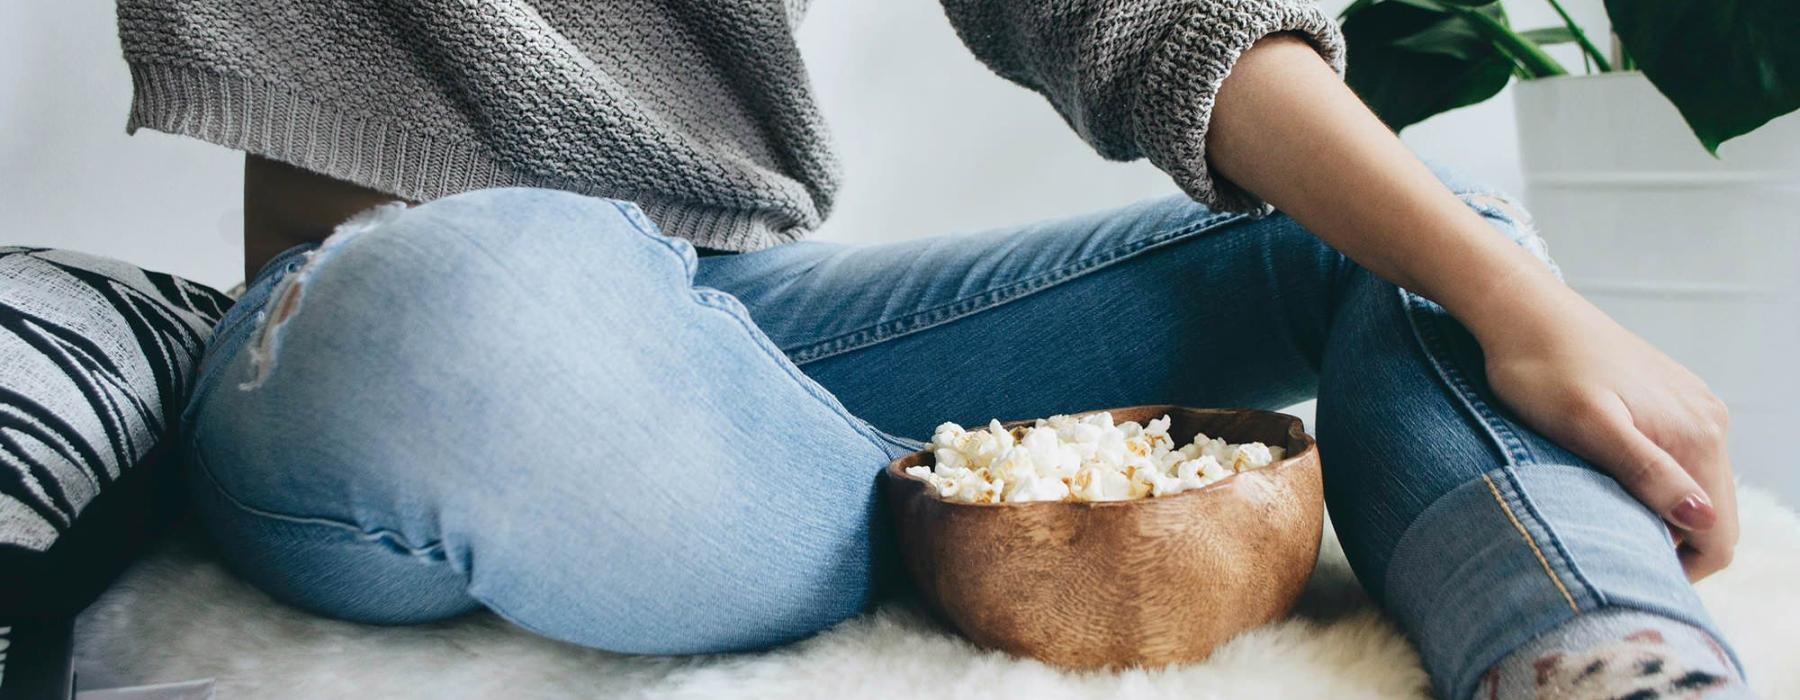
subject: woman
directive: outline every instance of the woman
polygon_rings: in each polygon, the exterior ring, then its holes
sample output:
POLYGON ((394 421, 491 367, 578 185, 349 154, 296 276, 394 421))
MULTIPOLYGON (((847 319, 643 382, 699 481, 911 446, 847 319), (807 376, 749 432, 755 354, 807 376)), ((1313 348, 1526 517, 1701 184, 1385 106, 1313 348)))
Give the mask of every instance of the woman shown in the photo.
POLYGON ((277 597, 322 614, 377 623, 419 623, 486 607, 539 634, 620 652, 686 654, 760 648, 805 636, 865 609, 894 559, 874 495, 876 471, 943 420, 972 422, 1140 403, 1279 406, 1317 394, 1329 509, 1361 581, 1417 642, 1440 695, 1521 697, 1536 694, 1546 660, 1593 652, 1648 629, 1694 691, 1742 692, 1740 677, 1687 581, 1726 566, 1737 535, 1722 406, 1701 381, 1563 286, 1516 207, 1493 195, 1435 178, 1340 83, 1342 43, 1330 19, 1302 0, 945 1, 964 43, 1000 75, 1042 93, 1081 137, 1110 159, 1150 158, 1187 194, 1063 221, 867 248, 798 241, 828 212, 839 176, 792 37, 804 4, 774 0, 451 3, 121 0, 121 32, 137 85, 131 123, 246 150, 246 294, 220 327, 185 419, 197 509, 236 570, 277 597))

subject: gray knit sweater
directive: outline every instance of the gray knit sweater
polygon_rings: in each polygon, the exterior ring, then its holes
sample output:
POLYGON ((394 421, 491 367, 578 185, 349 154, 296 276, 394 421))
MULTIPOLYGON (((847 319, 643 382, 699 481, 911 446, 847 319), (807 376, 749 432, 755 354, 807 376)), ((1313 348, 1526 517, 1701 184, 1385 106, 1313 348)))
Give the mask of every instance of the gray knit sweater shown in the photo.
MULTIPOLYGON (((665 232, 712 248, 749 251, 796 239, 821 224, 841 177, 794 38, 807 0, 118 0, 119 29, 136 88, 127 130, 143 127, 200 138, 418 201, 483 187, 517 185, 549 187, 639 202, 665 232)), ((1239 53, 1270 32, 1298 31, 1341 71, 1342 42, 1333 23, 1308 0, 942 0, 952 23, 975 55, 1003 77, 1043 94, 1080 136, 1108 159, 1149 158, 1196 199, 1225 209, 1255 208, 1260 202, 1209 174, 1203 141, 1215 94, 1239 53)))

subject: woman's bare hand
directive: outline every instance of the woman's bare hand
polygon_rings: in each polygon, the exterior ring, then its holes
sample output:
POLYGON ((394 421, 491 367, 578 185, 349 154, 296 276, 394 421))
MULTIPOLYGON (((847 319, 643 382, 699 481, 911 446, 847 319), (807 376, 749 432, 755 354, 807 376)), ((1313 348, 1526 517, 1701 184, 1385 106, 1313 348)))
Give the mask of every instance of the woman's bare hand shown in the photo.
POLYGON ((1497 397, 1533 428, 1612 474, 1625 488, 1673 526, 1682 563, 1690 580, 1698 580, 1729 565, 1738 537, 1735 494, 1726 444, 1728 409, 1697 376, 1558 283, 1545 302, 1516 305, 1530 311, 1507 319, 1505 331, 1481 334, 1490 383, 1497 397))

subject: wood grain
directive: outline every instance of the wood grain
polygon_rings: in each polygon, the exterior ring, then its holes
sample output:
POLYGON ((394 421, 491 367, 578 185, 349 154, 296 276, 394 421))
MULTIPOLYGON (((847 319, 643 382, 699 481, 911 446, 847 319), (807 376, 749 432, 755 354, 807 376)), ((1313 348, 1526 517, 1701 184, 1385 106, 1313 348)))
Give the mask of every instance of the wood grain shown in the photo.
POLYGON ((883 491, 894 518, 907 571, 933 610, 974 643, 1070 668, 1156 666, 1201 660, 1231 636, 1288 614, 1316 563, 1322 530, 1323 502, 1318 451, 1297 418, 1268 411, 1141 406, 1110 410, 1116 420, 1146 422, 1166 414, 1172 418, 1171 436, 1184 445, 1199 431, 1235 443, 1258 441, 1287 448, 1287 458, 1260 469, 1246 471, 1203 488, 1168 496, 1109 503, 1048 502, 972 504, 942 500, 904 472, 907 467, 934 463, 928 450, 895 460, 884 470, 883 491))

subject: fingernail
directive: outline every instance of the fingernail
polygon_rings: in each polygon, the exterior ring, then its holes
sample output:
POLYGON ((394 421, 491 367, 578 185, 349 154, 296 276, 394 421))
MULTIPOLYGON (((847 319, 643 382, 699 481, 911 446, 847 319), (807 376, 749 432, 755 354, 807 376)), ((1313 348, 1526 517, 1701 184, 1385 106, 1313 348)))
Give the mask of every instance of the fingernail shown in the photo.
POLYGON ((1705 530, 1711 528, 1716 520, 1716 513, 1710 503, 1703 496, 1696 494, 1689 494, 1670 511, 1670 518, 1675 524, 1688 530, 1705 530))

